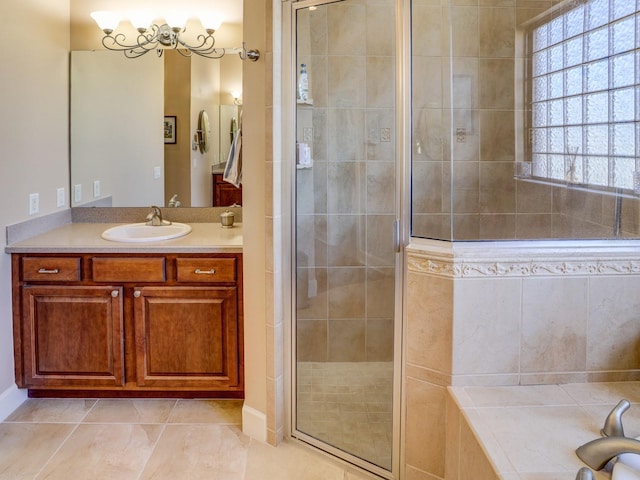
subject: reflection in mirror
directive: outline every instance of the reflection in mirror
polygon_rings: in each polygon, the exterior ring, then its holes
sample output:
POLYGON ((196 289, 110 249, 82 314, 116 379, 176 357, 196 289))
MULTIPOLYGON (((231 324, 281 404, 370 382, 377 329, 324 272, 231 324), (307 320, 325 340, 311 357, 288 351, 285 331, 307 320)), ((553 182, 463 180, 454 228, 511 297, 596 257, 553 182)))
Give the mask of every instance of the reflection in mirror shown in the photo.
POLYGON ((202 110, 199 114, 198 125, 198 130, 199 148, 201 153, 205 153, 209 151, 210 145, 210 128, 208 115, 206 111, 202 110))
POLYGON ((185 58, 175 51, 166 51, 161 58, 151 54, 131 61, 118 52, 102 51, 74 51, 71 55, 71 126, 71 206, 95 205, 121 207, 136 207, 152 205, 167 205, 176 194, 182 207, 212 207, 213 186, 212 173, 223 168, 229 152, 229 122, 226 116, 227 106, 238 117, 239 108, 235 105, 221 105, 221 101, 232 103, 232 97, 226 92, 237 89, 241 84, 242 62, 235 54, 216 61, 197 57, 185 58), (162 129, 164 116, 176 116, 176 143, 164 143, 162 129), (201 123, 209 124, 202 130, 201 123))

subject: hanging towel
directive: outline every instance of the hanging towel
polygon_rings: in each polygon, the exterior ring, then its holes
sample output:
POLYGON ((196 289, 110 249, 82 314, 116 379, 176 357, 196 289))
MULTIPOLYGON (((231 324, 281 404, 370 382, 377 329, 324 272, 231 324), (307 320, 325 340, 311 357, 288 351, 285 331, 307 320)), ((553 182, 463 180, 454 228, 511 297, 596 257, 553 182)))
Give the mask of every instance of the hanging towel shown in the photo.
POLYGON ((223 180, 234 185, 236 187, 240 186, 242 179, 242 160, 241 129, 239 128, 236 132, 233 141, 231 145, 229 154, 225 169, 223 176, 223 180))

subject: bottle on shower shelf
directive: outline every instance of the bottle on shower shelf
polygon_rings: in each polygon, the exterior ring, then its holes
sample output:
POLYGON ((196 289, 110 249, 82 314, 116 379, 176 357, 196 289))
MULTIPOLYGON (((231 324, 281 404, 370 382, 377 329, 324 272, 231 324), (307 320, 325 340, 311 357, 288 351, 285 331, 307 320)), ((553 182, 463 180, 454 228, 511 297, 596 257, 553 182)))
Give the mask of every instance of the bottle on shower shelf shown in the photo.
POLYGON ((306 68, 306 64, 301 64, 300 73, 298 83, 298 95, 299 99, 305 102, 309 100, 309 87, 308 76, 306 68))

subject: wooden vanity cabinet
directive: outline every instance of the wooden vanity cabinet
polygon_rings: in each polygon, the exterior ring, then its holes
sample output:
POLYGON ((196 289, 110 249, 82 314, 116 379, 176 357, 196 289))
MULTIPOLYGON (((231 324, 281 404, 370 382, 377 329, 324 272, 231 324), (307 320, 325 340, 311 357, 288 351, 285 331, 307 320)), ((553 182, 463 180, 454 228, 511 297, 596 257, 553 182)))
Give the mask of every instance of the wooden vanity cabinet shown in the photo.
POLYGON ((218 396, 242 398, 244 390, 242 336, 242 254, 174 254, 168 255, 102 254, 52 255, 12 254, 13 280, 14 338, 16 381, 19 387, 29 388, 32 396, 62 395, 71 396, 218 396))

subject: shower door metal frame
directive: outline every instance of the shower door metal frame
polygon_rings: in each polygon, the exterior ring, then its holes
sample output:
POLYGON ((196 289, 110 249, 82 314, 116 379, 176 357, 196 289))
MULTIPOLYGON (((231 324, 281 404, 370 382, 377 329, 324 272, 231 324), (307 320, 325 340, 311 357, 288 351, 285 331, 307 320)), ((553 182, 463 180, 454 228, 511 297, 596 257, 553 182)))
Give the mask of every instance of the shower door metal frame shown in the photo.
POLYGON ((410 164, 411 142, 410 126, 411 120, 410 103, 411 99, 410 50, 410 0, 395 0, 396 61, 395 80, 396 123, 395 128, 396 146, 395 157, 396 173, 395 218, 395 296, 393 374, 393 433, 391 470, 387 470, 321 441, 298 430, 296 423, 297 414, 296 405, 297 380, 296 375, 296 248, 296 181, 295 152, 297 120, 296 115, 297 57, 296 44, 297 10, 310 7, 338 3, 344 0, 284 0, 282 4, 282 65, 274 64, 274 70, 279 67, 282 74, 281 93, 282 115, 282 176, 283 222, 283 234, 287 237, 284 243, 289 245, 290 257, 283 260, 285 286, 284 291, 284 305, 291 307, 283 312, 285 322, 285 374, 285 434, 288 438, 302 442, 345 462, 381 478, 399 480, 403 474, 404 456, 401 439, 401 432, 405 431, 404 418, 405 393, 402 387, 405 327, 406 297, 403 293, 406 287, 405 248, 410 238, 410 164))

